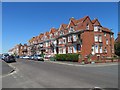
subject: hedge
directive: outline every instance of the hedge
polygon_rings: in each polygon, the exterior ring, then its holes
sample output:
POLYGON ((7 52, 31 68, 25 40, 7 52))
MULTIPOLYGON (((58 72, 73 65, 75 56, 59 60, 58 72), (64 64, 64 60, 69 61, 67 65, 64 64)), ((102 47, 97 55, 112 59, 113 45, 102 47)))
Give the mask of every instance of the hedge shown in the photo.
POLYGON ((79 54, 56 54, 55 57, 56 60, 59 61, 67 61, 78 62, 78 58, 79 54))

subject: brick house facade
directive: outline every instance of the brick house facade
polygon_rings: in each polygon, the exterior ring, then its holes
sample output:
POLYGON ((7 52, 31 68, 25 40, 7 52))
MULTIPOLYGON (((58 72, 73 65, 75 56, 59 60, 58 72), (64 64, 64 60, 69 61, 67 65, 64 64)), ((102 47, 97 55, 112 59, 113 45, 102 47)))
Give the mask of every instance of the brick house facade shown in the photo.
POLYGON ((101 25, 98 19, 91 20, 89 16, 86 16, 82 18, 77 20, 74 18, 73 17, 69 19, 69 23, 67 24, 61 24, 59 28, 57 29, 53 27, 54 28, 51 28, 49 32, 42 33, 39 35, 31 38, 28 42, 27 55, 39 54, 43 53, 48 54, 59 54, 76 53, 81 54, 81 58, 84 59, 88 56, 91 55, 91 59, 93 60, 100 59, 103 57, 112 57, 114 54, 114 33, 109 29, 101 25))
POLYGON ((27 48, 28 50, 28 45, 26 44, 22 45, 21 42, 19 45, 18 43, 15 47, 14 45, 14 48, 13 48, 8 51, 11 55, 12 54, 19 56, 23 56, 28 55, 28 51, 27 48))

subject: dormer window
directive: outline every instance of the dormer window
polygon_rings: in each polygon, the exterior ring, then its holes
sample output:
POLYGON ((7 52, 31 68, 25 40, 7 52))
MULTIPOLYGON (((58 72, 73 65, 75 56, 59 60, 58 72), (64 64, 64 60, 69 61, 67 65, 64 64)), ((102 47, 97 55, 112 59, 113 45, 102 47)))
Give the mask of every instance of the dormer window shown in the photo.
POLYGON ((26 49, 26 47, 23 48, 26 49))
POLYGON ((45 39, 46 41, 47 37, 46 35, 44 39, 45 39))
POLYGON ((55 32, 55 36, 59 35, 58 34, 58 32, 55 32))
POLYGON ((62 31, 60 31, 60 35, 63 35, 65 33, 62 31))
POLYGON ((52 38, 52 34, 50 34, 50 38, 52 38))
POLYGON ((111 39, 113 37, 112 33, 111 35, 111 39))
POLYGON ((94 30, 96 33, 99 29, 99 27, 98 26, 94 26, 94 30))
POLYGON ((104 36, 106 36, 106 32, 104 32, 104 36))
POLYGON ((89 24, 86 25, 86 30, 89 30, 89 24))
POLYGON ((70 27, 69 32, 73 32, 74 30, 74 28, 72 27, 70 27))

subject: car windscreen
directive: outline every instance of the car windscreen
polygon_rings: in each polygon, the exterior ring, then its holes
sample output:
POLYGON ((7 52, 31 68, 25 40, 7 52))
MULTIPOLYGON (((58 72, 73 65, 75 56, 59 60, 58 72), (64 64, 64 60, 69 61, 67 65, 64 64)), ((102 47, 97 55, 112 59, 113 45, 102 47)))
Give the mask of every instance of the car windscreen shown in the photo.
POLYGON ((5 54, 4 56, 9 56, 9 54, 5 54))
POLYGON ((41 55, 37 55, 35 56, 41 57, 41 55))

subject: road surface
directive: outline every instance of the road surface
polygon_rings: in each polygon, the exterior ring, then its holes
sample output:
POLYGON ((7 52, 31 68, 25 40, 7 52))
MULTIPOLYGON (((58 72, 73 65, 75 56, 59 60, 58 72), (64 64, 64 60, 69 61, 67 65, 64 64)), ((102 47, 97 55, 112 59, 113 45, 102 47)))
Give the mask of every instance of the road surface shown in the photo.
POLYGON ((91 88, 95 87, 108 88, 118 88, 118 68, 117 64, 115 65, 106 65, 97 67, 97 66, 92 67, 92 65, 88 67, 78 66, 74 66, 62 64, 53 63, 49 62, 36 61, 30 60, 24 60, 18 59, 16 63, 9 64, 16 68, 16 72, 4 77, 2 77, 2 84, 3 88, 91 88))

